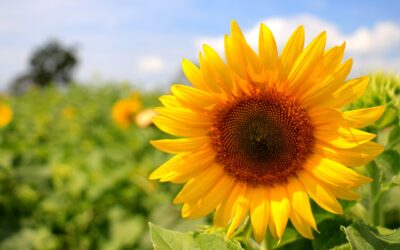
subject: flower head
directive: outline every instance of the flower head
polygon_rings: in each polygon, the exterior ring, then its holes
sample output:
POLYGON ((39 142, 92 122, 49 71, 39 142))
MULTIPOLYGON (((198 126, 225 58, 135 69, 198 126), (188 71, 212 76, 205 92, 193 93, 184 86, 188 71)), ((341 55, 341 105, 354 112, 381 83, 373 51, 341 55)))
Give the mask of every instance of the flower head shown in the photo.
POLYGON ((311 228, 317 230, 309 199, 313 199, 323 209, 336 214, 343 212, 337 199, 352 200, 359 198, 353 189, 372 180, 359 174, 352 167, 363 165, 382 152, 382 146, 370 141, 376 135, 358 130, 379 118, 383 111, 383 106, 342 112, 340 108, 348 104, 362 95, 368 83, 367 76, 345 81, 352 65, 352 59, 342 62, 345 44, 325 50, 326 35, 323 31, 304 49, 304 31, 302 25, 295 31, 279 56, 274 38, 268 27, 262 24, 260 28, 258 54, 248 45, 238 25, 233 21, 231 36, 225 36, 225 61, 211 48, 205 45, 199 59, 200 68, 187 60, 183 60, 183 71, 193 86, 172 85, 172 94, 159 98, 164 106, 157 109, 158 115, 152 121, 164 132, 184 138, 153 141, 153 145, 163 151, 176 155, 152 173, 150 178, 185 184, 173 202, 183 204, 182 217, 195 218, 215 211, 214 223, 219 226, 230 226, 227 233, 229 237, 246 216, 250 216, 254 236, 257 241, 263 241, 267 229, 274 237, 281 238, 289 220, 301 235, 308 238, 314 237, 311 228))
POLYGON ((135 122, 135 117, 137 113, 141 109, 142 105, 140 100, 140 96, 137 94, 131 94, 130 98, 120 100, 115 103, 112 109, 112 117, 115 122, 121 127, 123 128, 127 128, 135 122))
POLYGON ((12 120, 13 116, 13 112, 10 106, 4 103, 0 103, 0 127, 4 127, 9 124, 12 120))

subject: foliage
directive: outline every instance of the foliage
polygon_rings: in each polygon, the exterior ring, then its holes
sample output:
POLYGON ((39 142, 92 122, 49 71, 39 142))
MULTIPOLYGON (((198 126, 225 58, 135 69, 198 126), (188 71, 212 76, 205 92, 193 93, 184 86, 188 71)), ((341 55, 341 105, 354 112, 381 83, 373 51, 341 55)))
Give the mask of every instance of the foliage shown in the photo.
POLYGON ((382 249, 400 249, 400 230, 394 231, 388 230, 387 229, 385 233, 381 233, 376 229, 360 223, 356 223, 348 227, 340 227, 345 233, 348 240, 353 250, 382 249))
MULTIPOLYGON (((111 110, 114 102, 130 92, 126 87, 106 87, 94 89, 72 86, 65 91, 61 91, 54 88, 34 90, 10 100, 15 113, 13 122, 0 131, 0 249, 152 249, 148 230, 148 220, 173 229, 194 229, 193 222, 180 220, 178 208, 173 206, 170 201, 177 190, 168 185, 160 185, 147 179, 149 172, 165 160, 166 155, 154 150, 148 141, 159 137, 160 133, 153 127, 140 129, 135 126, 122 130, 111 120, 111 110)), ((158 93, 143 96, 144 107, 156 106, 158 93)))
POLYGON ((154 225, 150 223, 151 234, 153 245, 155 250, 165 250, 186 249, 190 249, 207 250, 211 249, 228 250, 239 250, 243 249, 238 241, 232 240, 228 240, 224 239, 223 235, 214 233, 182 233, 164 229, 154 225))

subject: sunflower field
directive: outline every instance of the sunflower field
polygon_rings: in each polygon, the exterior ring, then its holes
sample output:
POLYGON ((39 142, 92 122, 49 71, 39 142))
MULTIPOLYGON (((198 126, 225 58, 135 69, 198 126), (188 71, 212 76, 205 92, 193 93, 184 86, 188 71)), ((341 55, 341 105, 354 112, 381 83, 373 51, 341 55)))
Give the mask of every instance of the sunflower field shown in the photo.
MULTIPOLYGON (((129 97, 132 90, 126 86, 88 87, 74 86, 64 89, 49 88, 44 90, 34 89, 20 96, 2 96, 1 100, 13 110, 12 120, 0 129, 0 249, 153 249, 247 249, 320 249, 391 249, 400 249, 399 231, 392 231, 400 226, 400 128, 399 124, 400 108, 400 81, 398 77, 378 73, 372 77, 366 94, 349 108, 386 105, 386 110, 382 117, 366 129, 378 133, 377 140, 385 146, 385 151, 368 165, 379 179, 357 190, 361 195, 361 200, 341 202, 344 209, 344 216, 329 214, 312 204, 319 232, 314 234, 315 240, 304 239, 289 225, 282 239, 278 242, 267 235, 268 246, 260 246, 251 237, 251 228, 248 221, 244 222, 229 240, 223 238, 223 229, 210 226, 213 220, 209 217, 193 220, 180 219, 180 206, 172 204, 173 197, 178 193, 180 186, 152 181, 147 178, 151 172, 170 157, 166 154, 154 149, 148 141, 166 137, 154 126, 140 127, 135 124, 120 126, 113 120, 112 107, 119 100, 129 97)), ((158 99, 161 93, 141 93, 140 100, 142 110, 160 105, 158 99)), ((360 166, 359 171, 366 172, 366 168, 360 166)))
MULTIPOLYGON (((135 125, 122 128, 112 120, 112 106, 131 91, 126 87, 105 87, 93 88, 73 86, 65 90, 49 89, 31 91, 16 97, 2 97, 2 101, 12 107, 13 119, 9 124, 1 128, 0 135, 1 152, 0 175, 0 249, 151 249, 151 242, 148 233, 148 220, 169 228, 184 230, 195 229, 194 225, 200 222, 189 222, 180 220, 178 208, 169 203, 177 190, 170 186, 157 184, 147 179, 149 172, 166 159, 166 155, 153 149, 148 140, 160 137, 159 131, 155 127, 139 128, 135 125)), ((152 107, 158 103, 157 97, 160 93, 143 94, 141 101, 143 107, 152 107)))

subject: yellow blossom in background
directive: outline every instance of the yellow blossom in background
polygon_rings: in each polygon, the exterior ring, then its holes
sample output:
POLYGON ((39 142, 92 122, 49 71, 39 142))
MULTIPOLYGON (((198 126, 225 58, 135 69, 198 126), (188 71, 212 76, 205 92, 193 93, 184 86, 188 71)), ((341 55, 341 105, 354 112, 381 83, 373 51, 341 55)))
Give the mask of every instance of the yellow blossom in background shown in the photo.
POLYGON ((75 117, 76 115, 76 109, 72 107, 67 107, 63 109, 62 112, 62 116, 67 119, 71 119, 75 117))
POLYGON ((279 56, 274 37, 268 27, 262 24, 259 35, 258 54, 249 46, 236 22, 232 22, 231 35, 225 35, 225 61, 209 45, 204 47, 199 59, 200 68, 187 60, 183 60, 183 71, 193 86, 173 85, 171 95, 162 96, 160 100, 164 106, 155 110, 160 114, 153 118, 155 125, 168 134, 183 137, 178 139, 165 139, 151 142, 158 149, 176 155, 152 173, 150 179, 185 184, 173 202, 183 204, 182 216, 186 218, 197 218, 215 211, 214 224, 223 227, 228 226, 227 237, 231 236, 237 227, 249 216, 254 236, 258 242, 264 240, 267 229, 274 238, 281 239, 289 220, 301 235, 307 238, 313 238, 312 229, 317 230, 309 199, 313 199, 320 207, 332 213, 342 214, 343 210, 337 199, 352 200, 358 199, 359 195, 352 190, 372 180, 351 169, 365 164, 383 151, 383 147, 371 141, 376 135, 359 130, 379 118, 384 110, 382 106, 342 112, 341 108, 362 96, 368 83, 368 77, 361 77, 345 81, 352 67, 352 59, 343 62, 345 44, 326 49, 326 33, 322 32, 304 48, 304 30, 302 25, 292 35, 279 56))
POLYGON ((13 112, 11 108, 8 104, 2 103, 0 103, 0 127, 3 127, 9 124, 12 120, 13 116, 13 112))
POLYGON ((132 92, 136 94, 134 94, 130 96, 130 98, 120 100, 115 103, 112 109, 112 117, 115 123, 121 127, 123 128, 127 128, 128 127, 135 122, 135 118, 136 114, 141 110, 142 104, 140 99, 140 95, 138 93, 132 92))

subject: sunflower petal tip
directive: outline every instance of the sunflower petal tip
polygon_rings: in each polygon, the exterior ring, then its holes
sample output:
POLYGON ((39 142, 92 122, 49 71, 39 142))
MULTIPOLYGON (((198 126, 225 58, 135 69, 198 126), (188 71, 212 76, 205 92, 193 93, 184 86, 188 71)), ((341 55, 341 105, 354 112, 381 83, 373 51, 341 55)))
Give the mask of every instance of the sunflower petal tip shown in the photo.
POLYGON ((183 58, 181 61, 181 63, 183 67, 192 62, 188 59, 187 58, 183 58))
POLYGON ((370 183, 374 181, 374 179, 366 176, 364 176, 364 178, 363 178, 365 183, 370 183))
POLYGON ((157 171, 153 171, 149 176, 148 179, 151 180, 156 180, 160 178, 156 172, 157 171))
POLYGON ((160 140, 150 140, 149 143, 155 148, 160 149, 159 144, 158 144, 160 140))
POLYGON ((239 35, 237 36, 242 36, 242 32, 239 25, 238 24, 234 18, 232 21, 231 19, 231 32, 233 36, 239 35))
POLYGON ((173 204, 181 204, 182 202, 180 198, 179 197, 178 195, 177 197, 175 197, 174 201, 173 199, 173 204))
POLYGON ((232 19, 230 23, 231 25, 231 27, 236 26, 238 26, 238 24, 236 20, 234 19, 232 19))
POLYGON ((206 54, 207 52, 208 51, 212 48, 210 46, 206 44, 202 44, 202 47, 206 54))

